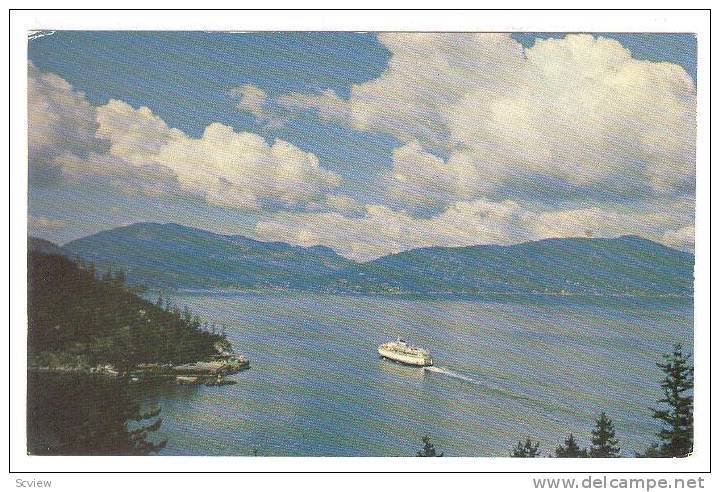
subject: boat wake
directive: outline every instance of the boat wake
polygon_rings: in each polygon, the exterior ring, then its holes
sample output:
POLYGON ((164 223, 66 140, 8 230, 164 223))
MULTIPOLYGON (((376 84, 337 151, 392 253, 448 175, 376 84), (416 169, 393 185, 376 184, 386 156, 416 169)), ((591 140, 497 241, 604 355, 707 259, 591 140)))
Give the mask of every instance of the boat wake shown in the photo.
POLYGON ((454 379, 464 381, 481 387, 489 390, 498 392, 508 396, 508 397, 520 400, 537 401, 534 397, 509 391, 501 386, 484 378, 480 380, 473 378, 444 367, 427 366, 422 369, 427 372, 431 372, 437 374, 441 374, 454 379))
POLYGON ((426 371, 445 375, 452 378, 476 384, 480 384, 480 382, 475 379, 443 367, 428 366, 423 368, 426 371))

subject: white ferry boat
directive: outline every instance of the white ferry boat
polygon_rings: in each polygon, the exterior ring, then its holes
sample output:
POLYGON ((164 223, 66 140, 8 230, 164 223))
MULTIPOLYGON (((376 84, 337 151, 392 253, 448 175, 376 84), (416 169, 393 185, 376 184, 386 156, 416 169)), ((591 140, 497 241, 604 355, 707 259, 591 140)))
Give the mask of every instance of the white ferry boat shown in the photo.
POLYGON ((405 340, 399 338, 394 342, 388 342, 383 344, 378 347, 378 352, 381 357, 398 362, 410 365, 423 367, 433 365, 433 361, 429 352, 421 348, 409 345, 405 340))

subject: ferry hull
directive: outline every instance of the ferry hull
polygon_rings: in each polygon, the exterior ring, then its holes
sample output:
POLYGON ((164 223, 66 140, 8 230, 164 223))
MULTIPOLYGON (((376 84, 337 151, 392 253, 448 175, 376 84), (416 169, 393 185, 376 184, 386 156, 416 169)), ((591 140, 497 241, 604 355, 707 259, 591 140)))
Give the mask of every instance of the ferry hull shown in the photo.
POLYGON ((378 352, 382 357, 401 363, 408 365, 417 366, 417 367, 432 366, 433 364, 432 358, 428 356, 405 354, 379 347, 378 352))

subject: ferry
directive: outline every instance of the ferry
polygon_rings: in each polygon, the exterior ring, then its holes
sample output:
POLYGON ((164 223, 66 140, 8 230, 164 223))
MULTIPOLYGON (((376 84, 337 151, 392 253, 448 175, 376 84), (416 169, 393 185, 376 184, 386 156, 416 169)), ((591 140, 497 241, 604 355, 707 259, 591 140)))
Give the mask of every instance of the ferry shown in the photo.
POLYGON ((432 358, 429 352, 421 348, 409 345, 405 340, 398 338, 396 341, 384 343, 378 347, 378 352, 382 358, 387 359, 405 364, 419 367, 432 366, 433 362, 432 358))

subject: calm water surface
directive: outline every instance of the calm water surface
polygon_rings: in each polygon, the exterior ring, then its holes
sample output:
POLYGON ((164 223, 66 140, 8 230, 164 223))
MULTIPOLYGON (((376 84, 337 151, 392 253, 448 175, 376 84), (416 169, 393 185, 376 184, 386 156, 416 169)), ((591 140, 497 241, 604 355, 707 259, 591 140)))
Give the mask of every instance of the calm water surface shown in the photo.
POLYGON ((163 425, 159 433, 169 441, 162 454, 338 456, 410 456, 421 448, 420 437, 430 435, 437 448, 451 456, 506 456, 518 440, 527 436, 540 441, 546 455, 571 431, 587 446, 595 415, 604 410, 614 419, 624 455, 647 447, 657 429, 648 409, 660 395, 658 381, 662 376, 655 364, 677 342, 692 347, 692 301, 564 298, 507 298, 500 300, 436 300, 309 294, 192 293, 171 296, 176 305, 186 305, 206 320, 227 325, 227 334, 237 352, 250 357, 252 368, 234 376, 239 384, 221 387, 195 387, 143 388, 140 402, 162 407, 163 425), (379 360, 376 346, 398 335, 432 351, 437 369, 431 372, 379 360))

